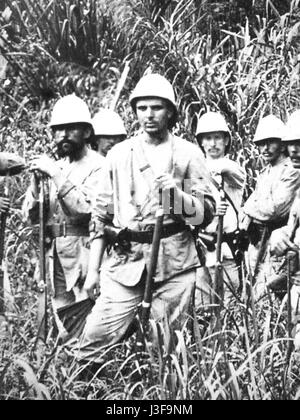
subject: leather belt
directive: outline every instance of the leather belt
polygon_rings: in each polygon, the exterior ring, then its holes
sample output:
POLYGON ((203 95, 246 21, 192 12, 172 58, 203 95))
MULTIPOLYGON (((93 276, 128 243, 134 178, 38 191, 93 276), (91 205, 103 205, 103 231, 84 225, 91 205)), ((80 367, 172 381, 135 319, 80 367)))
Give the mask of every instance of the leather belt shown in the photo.
POLYGON ((81 237, 81 236, 85 237, 89 237, 89 226, 87 225, 79 225, 63 223, 61 224, 57 224, 47 225, 46 229, 47 235, 48 235, 52 238, 63 237, 81 237))
MULTIPOLYGON (((134 231, 129 229, 125 230, 128 235, 128 241, 133 242, 144 244, 151 244, 153 240, 153 237, 155 225, 147 225, 143 231, 134 231)), ((178 223, 174 223, 172 224, 164 225, 161 234, 161 238, 167 238, 172 236, 178 233, 188 230, 187 225, 178 223)))

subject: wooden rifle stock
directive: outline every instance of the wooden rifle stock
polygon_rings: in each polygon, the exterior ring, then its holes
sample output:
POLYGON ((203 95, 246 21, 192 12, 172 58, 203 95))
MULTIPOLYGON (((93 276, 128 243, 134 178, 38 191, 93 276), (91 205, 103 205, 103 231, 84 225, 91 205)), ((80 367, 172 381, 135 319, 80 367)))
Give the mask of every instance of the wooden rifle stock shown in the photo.
MULTIPOLYGON (((218 309, 217 310, 218 314, 220 311, 220 307, 222 306, 224 298, 224 281, 223 276, 222 253, 223 235, 224 223, 224 216, 219 216, 218 219, 217 242, 216 247, 216 261, 214 285, 215 290, 214 297, 214 303, 218 309)), ((224 186, 224 181, 221 174, 217 176, 220 177, 220 181, 218 182, 221 201, 226 201, 225 194, 223 190, 224 186)))
POLYGON ((48 333, 47 306, 47 291, 46 268, 46 259, 45 242, 46 234, 45 230, 46 226, 45 195, 45 183, 46 181, 44 176, 40 176, 39 183, 39 242, 40 254, 39 259, 40 279, 38 287, 38 312, 37 316, 38 326, 38 330, 37 341, 40 340, 46 343, 48 333))
POLYGON ((141 310, 139 316, 139 321, 140 327, 138 331, 137 340, 137 345, 143 349, 145 342, 145 331, 149 320, 152 303, 155 278, 161 238, 163 225, 164 216, 164 212, 161 202, 156 214, 156 220, 153 237, 152 244, 150 263, 149 268, 147 274, 144 295, 143 301, 141 306, 141 310))

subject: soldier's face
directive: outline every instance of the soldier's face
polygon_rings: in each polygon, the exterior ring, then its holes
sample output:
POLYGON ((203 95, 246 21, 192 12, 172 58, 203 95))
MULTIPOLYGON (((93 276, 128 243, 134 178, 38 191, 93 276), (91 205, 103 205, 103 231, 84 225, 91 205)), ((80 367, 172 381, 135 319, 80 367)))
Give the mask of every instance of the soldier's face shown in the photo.
POLYGON ((145 98, 137 102, 136 109, 137 117, 139 121, 141 127, 145 132, 151 136, 155 136, 168 130, 169 122, 173 115, 173 111, 171 109, 168 105, 167 101, 159 98, 145 98))
POLYGON ((71 124, 69 125, 57 126, 53 128, 53 132, 54 140, 56 144, 59 156, 60 157, 73 157, 75 158, 77 154, 81 152, 86 144, 86 140, 90 137, 91 129, 81 124, 71 124))
POLYGON ((260 153, 266 162, 270 164, 275 164, 281 155, 283 154, 285 146, 283 145, 279 139, 267 139, 257 143, 259 150, 260 153))
POLYGON ((203 134, 202 139, 202 146, 206 155, 212 159, 219 159, 225 156, 226 151, 226 147, 227 147, 229 143, 229 139, 227 135, 225 133, 221 132, 213 132, 211 133, 207 133, 203 134))
POLYGON ((103 156, 106 157, 107 153, 117 144, 124 140, 124 136, 96 136, 95 139, 96 146, 96 150, 103 156))
POLYGON ((288 148, 288 152, 292 162, 295 169, 300 169, 300 138, 299 140, 291 142, 289 142, 287 146, 288 148))

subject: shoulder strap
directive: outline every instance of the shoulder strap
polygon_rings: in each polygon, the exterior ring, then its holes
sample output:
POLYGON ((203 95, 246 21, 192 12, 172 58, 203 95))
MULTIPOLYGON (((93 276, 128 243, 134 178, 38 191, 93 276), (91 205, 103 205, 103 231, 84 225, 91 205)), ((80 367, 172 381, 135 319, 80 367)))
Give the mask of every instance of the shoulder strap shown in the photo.
POLYGON ((294 242, 296 234, 296 232, 299 227, 300 223, 299 217, 300 216, 296 215, 293 228, 290 238, 291 242, 294 242))
POLYGON ((139 170, 146 180, 150 190, 152 189, 152 187, 154 179, 154 173, 150 164, 147 160, 145 156, 141 147, 140 141, 137 138, 136 141, 132 143, 131 147, 132 155, 132 159, 134 154, 136 158, 139 168, 139 170))

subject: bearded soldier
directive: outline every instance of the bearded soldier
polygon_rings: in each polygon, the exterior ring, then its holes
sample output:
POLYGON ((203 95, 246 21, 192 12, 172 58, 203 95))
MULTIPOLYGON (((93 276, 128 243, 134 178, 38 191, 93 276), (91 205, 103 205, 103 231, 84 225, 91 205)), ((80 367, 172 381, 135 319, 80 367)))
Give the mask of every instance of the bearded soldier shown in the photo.
POLYGON ((212 220, 215 209, 210 187, 210 180, 202 152, 194 145, 170 133, 177 120, 178 112, 172 86, 163 76, 152 74, 142 78, 136 87, 131 97, 130 102, 142 128, 141 134, 115 146, 107 155, 105 167, 101 179, 101 185, 92 217, 92 242, 88 277, 85 284, 85 290, 92 297, 98 284, 100 270, 100 295, 91 314, 87 319, 86 327, 80 344, 79 355, 80 359, 97 361, 101 348, 118 342, 126 336, 143 298, 146 276, 149 265, 156 211, 159 206, 159 190, 164 198, 164 219, 153 293, 152 315, 156 321, 166 321, 171 325, 182 325, 186 318, 192 298, 196 279, 196 269, 199 263, 191 231, 188 225, 208 223, 212 220), (118 240, 111 252, 111 255, 103 265, 102 259, 107 243, 106 228, 112 223, 128 237, 127 245, 118 240))
POLYGON ((266 290, 266 274, 269 264, 266 260, 268 244, 271 232, 285 225, 297 191, 300 185, 299 171, 294 168, 291 161, 287 156, 286 144, 282 140, 285 131, 285 127, 282 121, 273 115, 269 115, 260 121, 255 136, 254 141, 258 147, 260 152, 267 164, 266 168, 262 172, 257 182, 256 189, 245 204, 242 210, 242 223, 245 229, 248 229, 251 243, 249 247, 249 254, 250 268, 256 282, 255 289, 256 298, 262 297, 266 290))
MULTIPOLYGON (((216 234, 218 228, 219 216, 224 216, 224 227, 222 249, 222 265, 224 269, 225 297, 226 303, 239 286, 239 262, 234 260, 235 254, 233 247, 239 225, 239 221, 238 217, 242 202, 245 183, 245 171, 238 163, 228 158, 228 154, 231 146, 231 133, 224 117, 219 112, 209 112, 201 116, 198 122, 197 133, 197 140, 205 155, 207 165, 214 180, 215 177, 216 187, 225 191, 225 200, 217 199, 217 207, 216 216, 211 224, 205 228, 204 234, 209 234, 208 238, 211 237, 211 242, 206 253, 206 266, 208 270, 204 267, 199 269, 199 274, 197 278, 196 303, 197 307, 210 302, 208 298, 209 284, 213 284, 213 280, 215 276, 216 258, 216 250, 210 248, 216 248, 217 235, 216 234), (223 185, 218 185, 220 175, 222 181, 223 185)), ((203 240, 207 236, 203 235, 203 240)))
MULTIPOLYGON (((270 242, 271 254, 278 257, 280 259, 290 250, 295 251, 298 262, 295 266, 295 271, 292 272, 293 284, 291 291, 292 317, 292 321, 295 328, 294 332, 295 338, 295 346, 297 351, 300 351, 300 273, 299 260, 300 238, 300 195, 299 184, 298 186, 298 190, 295 194, 296 198, 293 204, 289 217, 288 224, 280 229, 273 232, 270 242)), ((294 168, 300 173, 300 110, 296 110, 290 117, 288 121, 284 141, 287 146, 289 155, 294 168)))
MULTIPOLYGON (((31 170, 47 176, 49 180, 49 201, 47 219, 47 231, 51 241, 48 252, 48 270, 53 292, 53 306, 55 311, 59 308, 71 303, 82 300, 87 295, 81 290, 86 279, 89 254, 89 227, 92 201, 97 191, 100 171, 103 165, 104 158, 90 149, 87 145, 92 132, 92 123, 88 105, 75 95, 69 95, 59 100, 54 107, 50 124, 53 134, 59 160, 56 161, 46 156, 33 159, 31 163, 31 170)), ((38 223, 38 192, 37 177, 33 175, 30 187, 27 192, 23 207, 24 213, 32 224, 38 223)), ((65 331, 57 316, 57 323, 62 335, 65 331)))
POLYGON ((92 144, 93 149, 99 152, 102 156, 106 157, 107 154, 112 147, 117 144, 126 139, 127 135, 126 129, 123 121, 119 115, 115 112, 111 110, 107 109, 103 109, 97 113, 94 117, 92 121, 93 125, 94 133, 92 144))

